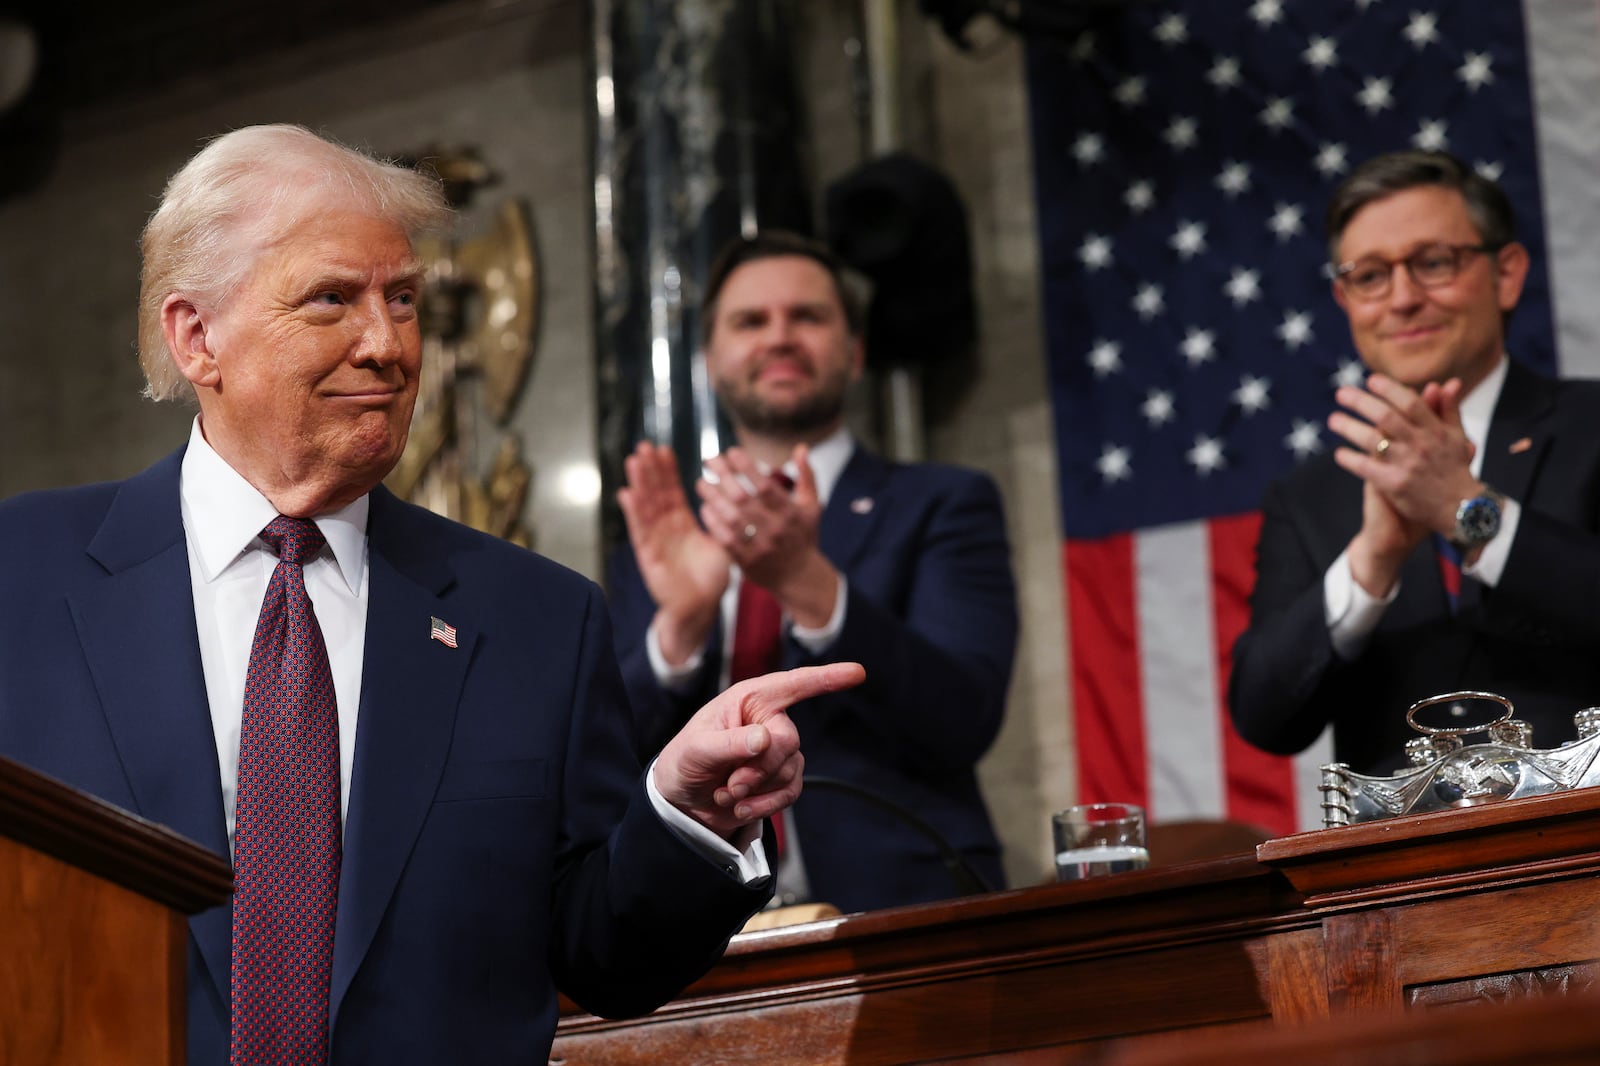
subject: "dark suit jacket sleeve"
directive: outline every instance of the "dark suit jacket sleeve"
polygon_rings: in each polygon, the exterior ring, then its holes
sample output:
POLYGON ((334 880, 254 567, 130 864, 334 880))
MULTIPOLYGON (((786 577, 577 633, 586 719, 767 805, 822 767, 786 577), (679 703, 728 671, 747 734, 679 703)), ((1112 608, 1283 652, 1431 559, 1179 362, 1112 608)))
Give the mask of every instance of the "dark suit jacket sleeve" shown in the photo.
POLYGON ((1293 754, 1308 747, 1351 697, 1347 684, 1351 670, 1334 652, 1325 617, 1323 586, 1325 567, 1318 566, 1297 526, 1281 483, 1272 485, 1264 498, 1249 626, 1233 646, 1229 696, 1230 714, 1242 738, 1272 753, 1293 754))
POLYGON ((896 556, 907 569, 903 588, 895 591, 900 602, 885 602, 874 595, 875 576, 852 568, 844 629, 820 657, 800 651, 798 665, 821 661, 858 661, 867 668, 865 684, 829 702, 853 715, 899 750, 913 753, 929 768, 968 768, 977 761, 992 743, 1001 724, 1017 635, 1017 608, 1003 513, 997 488, 988 477, 965 470, 947 472, 924 520, 905 542, 888 546, 880 557, 896 556))
POLYGON ((1538 619, 1543 628, 1565 643, 1600 642, 1600 536, 1524 504, 1514 542, 1499 583, 1487 594, 1498 616, 1538 619))
POLYGON ((574 689, 569 742, 562 772, 563 817, 556 852, 550 961, 559 988, 591 1012, 613 1017, 652 1010, 710 967, 720 956, 728 939, 770 896, 770 878, 750 887, 678 840, 651 807, 633 751, 626 699, 616 668, 605 608, 597 588, 591 596, 574 689))

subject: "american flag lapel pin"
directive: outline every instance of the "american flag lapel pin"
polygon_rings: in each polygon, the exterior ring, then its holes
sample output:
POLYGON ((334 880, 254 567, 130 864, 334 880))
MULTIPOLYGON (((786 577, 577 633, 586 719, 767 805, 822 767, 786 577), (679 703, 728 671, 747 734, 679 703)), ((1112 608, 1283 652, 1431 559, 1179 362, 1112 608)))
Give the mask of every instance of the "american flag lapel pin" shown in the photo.
POLYGON ((452 648, 458 647, 456 628, 437 617, 430 617, 430 637, 452 648))
POLYGON ((1509 446, 1509 453, 1514 455, 1530 450, 1532 446, 1532 442, 1530 437, 1521 437, 1509 446))

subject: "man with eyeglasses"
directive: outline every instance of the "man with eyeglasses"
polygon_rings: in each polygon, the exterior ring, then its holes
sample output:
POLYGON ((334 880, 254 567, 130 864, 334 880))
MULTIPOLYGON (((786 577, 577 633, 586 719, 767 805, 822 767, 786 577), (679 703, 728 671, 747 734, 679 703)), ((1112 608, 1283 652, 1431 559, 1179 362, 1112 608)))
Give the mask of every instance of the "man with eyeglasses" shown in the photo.
MULTIPOLYGON (((1335 192, 1327 216, 1334 298, 1347 315, 1355 347, 1370 372, 1364 387, 1339 387, 1328 423, 1343 445, 1304 464, 1268 490, 1264 501, 1250 626, 1234 647, 1229 702, 1234 723, 1245 740, 1277 754, 1301 752, 1332 724, 1335 758, 1362 773, 1387 774, 1406 764, 1406 709, 1418 699, 1454 690, 1492 691, 1510 698, 1539 748, 1573 739, 1572 712, 1600 701, 1600 384, 1552 381, 1507 358, 1504 323, 1519 299, 1529 268, 1529 253, 1515 239, 1512 209, 1500 187, 1445 153, 1402 152, 1376 157, 1355 170, 1335 192)), ((1424 724, 1451 729, 1486 724, 1501 711, 1478 700, 1444 706, 1424 724)))

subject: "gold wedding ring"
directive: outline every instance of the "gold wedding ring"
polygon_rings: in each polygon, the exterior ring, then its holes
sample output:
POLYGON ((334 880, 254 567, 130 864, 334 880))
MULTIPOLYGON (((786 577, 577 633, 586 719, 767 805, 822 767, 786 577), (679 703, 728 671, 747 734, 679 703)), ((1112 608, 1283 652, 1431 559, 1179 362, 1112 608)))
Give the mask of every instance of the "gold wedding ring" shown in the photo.
POLYGON ((1391 446, 1391 442, 1389 438, 1385 437, 1381 437, 1375 445, 1374 454, 1380 459, 1385 458, 1391 446))

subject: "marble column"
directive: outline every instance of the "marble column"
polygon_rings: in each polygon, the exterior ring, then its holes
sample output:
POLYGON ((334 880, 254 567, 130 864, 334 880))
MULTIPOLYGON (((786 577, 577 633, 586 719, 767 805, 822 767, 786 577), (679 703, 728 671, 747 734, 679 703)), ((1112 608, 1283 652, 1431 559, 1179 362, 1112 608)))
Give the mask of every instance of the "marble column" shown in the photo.
POLYGON ((697 475, 702 461, 732 443, 725 422, 720 421, 699 350, 701 288, 716 252, 731 237, 775 226, 810 232, 810 185, 802 164, 802 122, 790 43, 793 14, 788 0, 592 0, 594 63, 594 183, 596 238, 596 328, 603 533, 607 550, 624 534, 614 500, 623 457, 640 438, 673 445, 687 486, 697 475))

